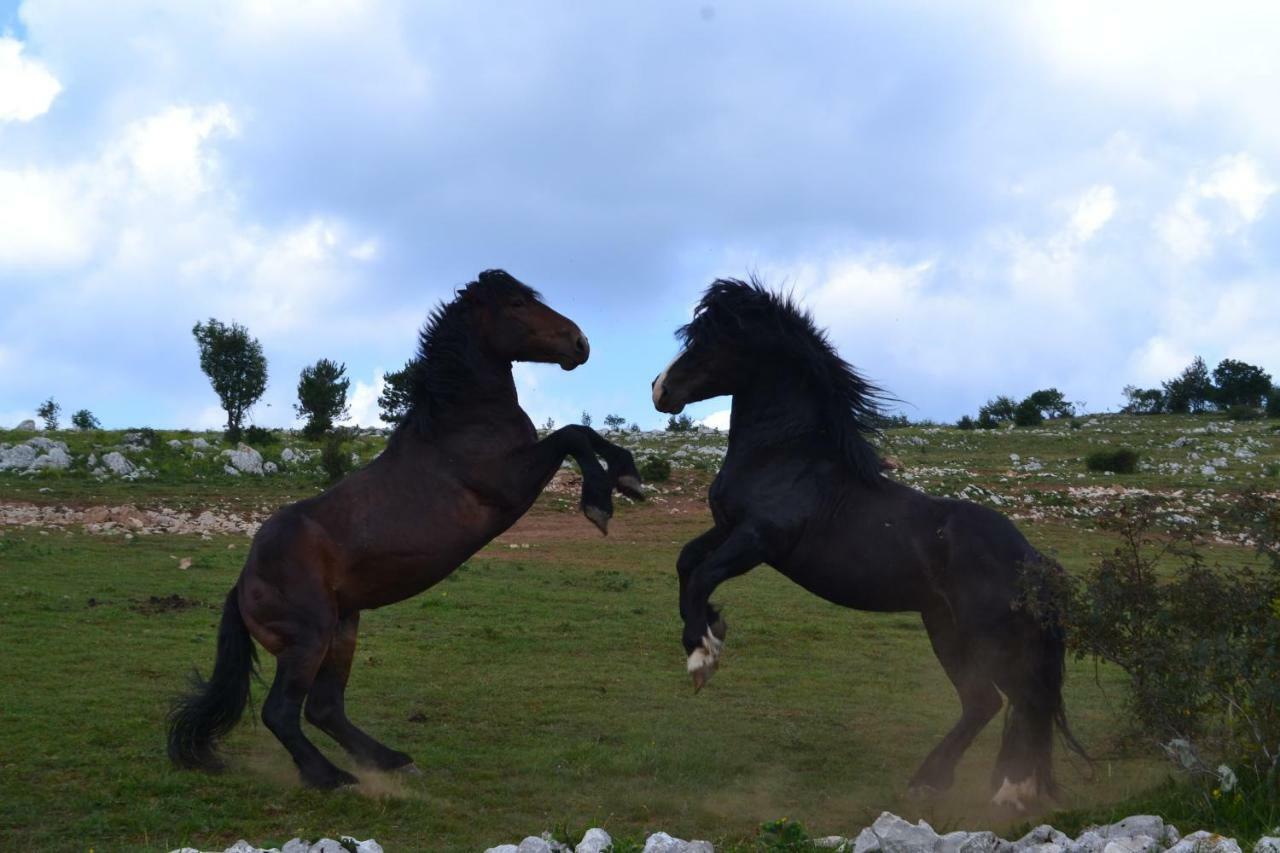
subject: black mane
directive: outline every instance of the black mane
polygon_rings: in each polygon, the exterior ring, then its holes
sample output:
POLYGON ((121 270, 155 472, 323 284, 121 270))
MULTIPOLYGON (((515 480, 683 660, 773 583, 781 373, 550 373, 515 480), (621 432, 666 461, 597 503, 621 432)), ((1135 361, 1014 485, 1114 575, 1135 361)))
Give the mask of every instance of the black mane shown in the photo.
POLYGON ((515 293, 541 301, 541 294, 500 269, 482 271, 476 280, 457 290, 453 301, 437 303, 419 334, 418 350, 411 363, 409 389, 410 405, 402 424, 410 424, 422 432, 429 431, 439 413, 470 388, 471 367, 475 364, 478 351, 468 316, 473 307, 492 302, 515 293))
POLYGON ((697 343, 713 347, 729 341, 758 350, 760 358, 788 362, 806 373, 823 396, 820 409, 825 415, 825 428, 853 472, 864 481, 875 483, 882 479, 880 459, 869 439, 880 435, 878 424, 884 420, 882 405, 889 398, 883 390, 863 377, 839 355, 823 330, 817 327, 811 315, 796 304, 791 295, 772 292, 754 277, 748 282, 735 279, 718 279, 709 286, 695 310, 693 320, 676 331, 685 348, 697 343))

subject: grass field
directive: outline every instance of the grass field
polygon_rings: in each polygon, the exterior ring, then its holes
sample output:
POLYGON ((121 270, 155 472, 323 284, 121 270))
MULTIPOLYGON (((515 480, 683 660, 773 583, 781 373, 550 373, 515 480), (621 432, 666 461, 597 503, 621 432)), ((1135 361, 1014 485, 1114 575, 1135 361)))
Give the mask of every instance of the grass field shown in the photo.
MULTIPOLYGON (((641 451, 675 458, 677 474, 643 507, 622 502, 607 540, 573 511, 577 496, 563 488, 545 495, 528 517, 445 582, 414 599, 365 615, 348 701, 351 717, 390 744, 413 754, 424 776, 367 777, 359 790, 324 795, 298 788, 288 756, 261 725, 246 719, 226 744, 232 770, 219 776, 174 771, 163 756, 163 721, 167 704, 192 666, 209 671, 220 601, 237 576, 249 537, 152 534, 123 525, 91 533, 73 524, 0 522, 0 848, 41 850, 221 849, 242 836, 262 845, 338 833, 377 838, 388 850, 475 850, 549 829, 600 826, 627 838, 655 829, 748 849, 760 822, 789 816, 818 834, 854 832, 886 809, 945 828, 991 826, 986 784, 1000 732, 994 723, 965 757, 954 792, 927 806, 906 798, 905 784, 918 763, 954 721, 959 706, 914 615, 876 616, 837 609, 762 568, 722 588, 730 629, 724 666, 708 688, 695 697, 684 671, 673 566, 678 547, 709 523, 701 498, 716 463, 720 437, 641 435, 628 439, 641 451)), ((1064 424, 1000 434, 912 428, 888 432, 885 447, 905 464, 898 476, 934 493, 967 494, 1011 512, 1034 542, 1078 572, 1111 546, 1092 524, 1131 488, 1160 491, 1199 515, 1219 512, 1244 488, 1276 489, 1280 444, 1269 423, 1219 424, 1205 418, 1104 418, 1075 430, 1064 424), (1081 457, 1094 446, 1123 443, 1143 452, 1147 466, 1125 478, 1085 472, 1081 457)), ((270 477, 232 476, 163 443, 180 435, 165 433, 137 458, 149 458, 154 477, 133 482, 95 478, 80 459, 119 444, 120 433, 67 433, 72 469, 29 476, 0 472, 0 507, 45 510, 101 504, 237 513, 255 520, 279 503, 322 488, 320 473, 303 465, 270 477)), ((1066 694, 1076 732, 1101 760, 1094 780, 1065 763, 1059 770, 1072 808, 1099 808, 1144 791, 1166 776, 1166 767, 1146 756, 1124 757, 1115 749, 1125 694, 1117 672, 1073 661, 1066 694)), ((355 447, 362 460, 376 454, 381 439, 370 435, 355 447)), ((348 759, 316 732, 315 739, 344 767, 348 759)), ((1246 552, 1223 543, 1219 557, 1247 560, 1246 552)), ((291 437, 263 455, 306 445, 291 437)), ((26 439, 0 432, 0 444, 26 439)))

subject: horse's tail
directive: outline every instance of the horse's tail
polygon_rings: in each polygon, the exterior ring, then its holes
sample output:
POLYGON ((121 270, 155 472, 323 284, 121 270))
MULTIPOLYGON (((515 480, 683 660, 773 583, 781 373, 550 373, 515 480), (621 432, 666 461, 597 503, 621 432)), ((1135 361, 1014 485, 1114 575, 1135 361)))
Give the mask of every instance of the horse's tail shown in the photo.
POLYGON ((241 717, 249 697, 251 676, 256 672, 257 652, 240 611, 237 588, 233 586, 226 599, 218 632, 216 660, 211 677, 206 681, 196 672, 192 672, 190 693, 175 700, 168 716, 168 753, 174 764, 185 768, 219 770, 223 765, 216 751, 217 741, 231 730, 241 717))
POLYGON ((1046 627, 1046 642, 1049 646, 1054 664, 1050 669, 1050 681, 1049 685, 1054 702, 1053 709, 1053 722, 1066 748, 1080 757, 1092 768, 1093 760, 1075 736, 1068 722, 1062 688, 1065 680, 1066 664, 1066 644, 1065 631, 1061 617, 1056 615, 1046 627))

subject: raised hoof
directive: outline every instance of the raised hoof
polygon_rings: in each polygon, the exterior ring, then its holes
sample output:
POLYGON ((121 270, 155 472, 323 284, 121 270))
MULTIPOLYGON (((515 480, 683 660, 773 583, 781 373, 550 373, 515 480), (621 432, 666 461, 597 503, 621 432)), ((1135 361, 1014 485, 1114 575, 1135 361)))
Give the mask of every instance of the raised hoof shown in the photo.
POLYGON ((616 485, 618 491, 629 498, 638 501, 644 501, 645 497, 643 493, 641 481, 636 476, 626 475, 618 478, 616 485))
POLYGON ((423 772, 415 763, 411 762, 398 768, 394 772, 412 776, 422 776, 423 772))
POLYGON ((687 663, 687 669, 691 676, 694 684, 695 693, 699 692, 711 678, 718 666, 719 659, 724 643, 708 628, 699 646, 690 653, 687 663))
POLYGON ((603 535, 608 535, 608 526, 611 515, 605 511, 597 507, 591 506, 585 506, 583 509, 584 515, 600 530, 603 535))

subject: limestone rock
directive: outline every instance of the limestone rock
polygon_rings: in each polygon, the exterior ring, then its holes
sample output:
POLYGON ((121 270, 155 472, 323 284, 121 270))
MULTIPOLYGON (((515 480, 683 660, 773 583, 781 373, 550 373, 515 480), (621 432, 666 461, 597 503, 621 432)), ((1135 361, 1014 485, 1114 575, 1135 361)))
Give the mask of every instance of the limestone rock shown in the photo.
POLYGON ((113 473, 119 476, 124 476, 134 472, 134 466, 124 455, 117 451, 112 451, 104 456, 101 461, 106 468, 113 473))
POLYGON ((28 444, 20 444, 11 448, 5 449, 0 449, 0 470, 12 469, 17 470, 24 470, 30 467, 36 458, 36 449, 28 444))
POLYGON ((921 851, 932 851, 941 839, 928 823, 923 820, 914 825, 904 819, 885 811, 873 824, 871 829, 879 841, 879 848, 886 853, 921 853, 921 851))
POLYGON ((224 450, 221 455, 227 458, 231 466, 243 473, 263 474, 263 459, 260 453, 255 449, 242 443, 234 450, 224 450))
POLYGON ((546 840, 540 837, 530 836, 522 840, 516 849, 518 853, 553 853, 551 846, 546 840))
POLYGON ((71 459, 67 452, 63 449, 58 447, 53 447, 46 455, 36 458, 31 466, 31 470, 42 470, 46 469, 61 470, 65 470, 69 468, 71 464, 71 459))
MULTIPOLYGON (((599 828, 590 828, 576 847, 574 853, 602 853, 612 846, 613 841, 609 833, 599 828)), ((1280 853, 1279 849, 1276 853, 1280 853)))
POLYGON ((1170 853, 1241 853, 1241 848, 1235 840, 1202 830, 1188 835, 1168 849, 1170 853))
POLYGON ((36 425, 34 420, 28 419, 22 421, 15 427, 15 431, 36 431, 36 425))
POLYGON ((714 853, 714 848, 709 842, 696 840, 688 841, 673 837, 664 832, 658 832, 650 835, 646 840, 642 853, 714 853))

